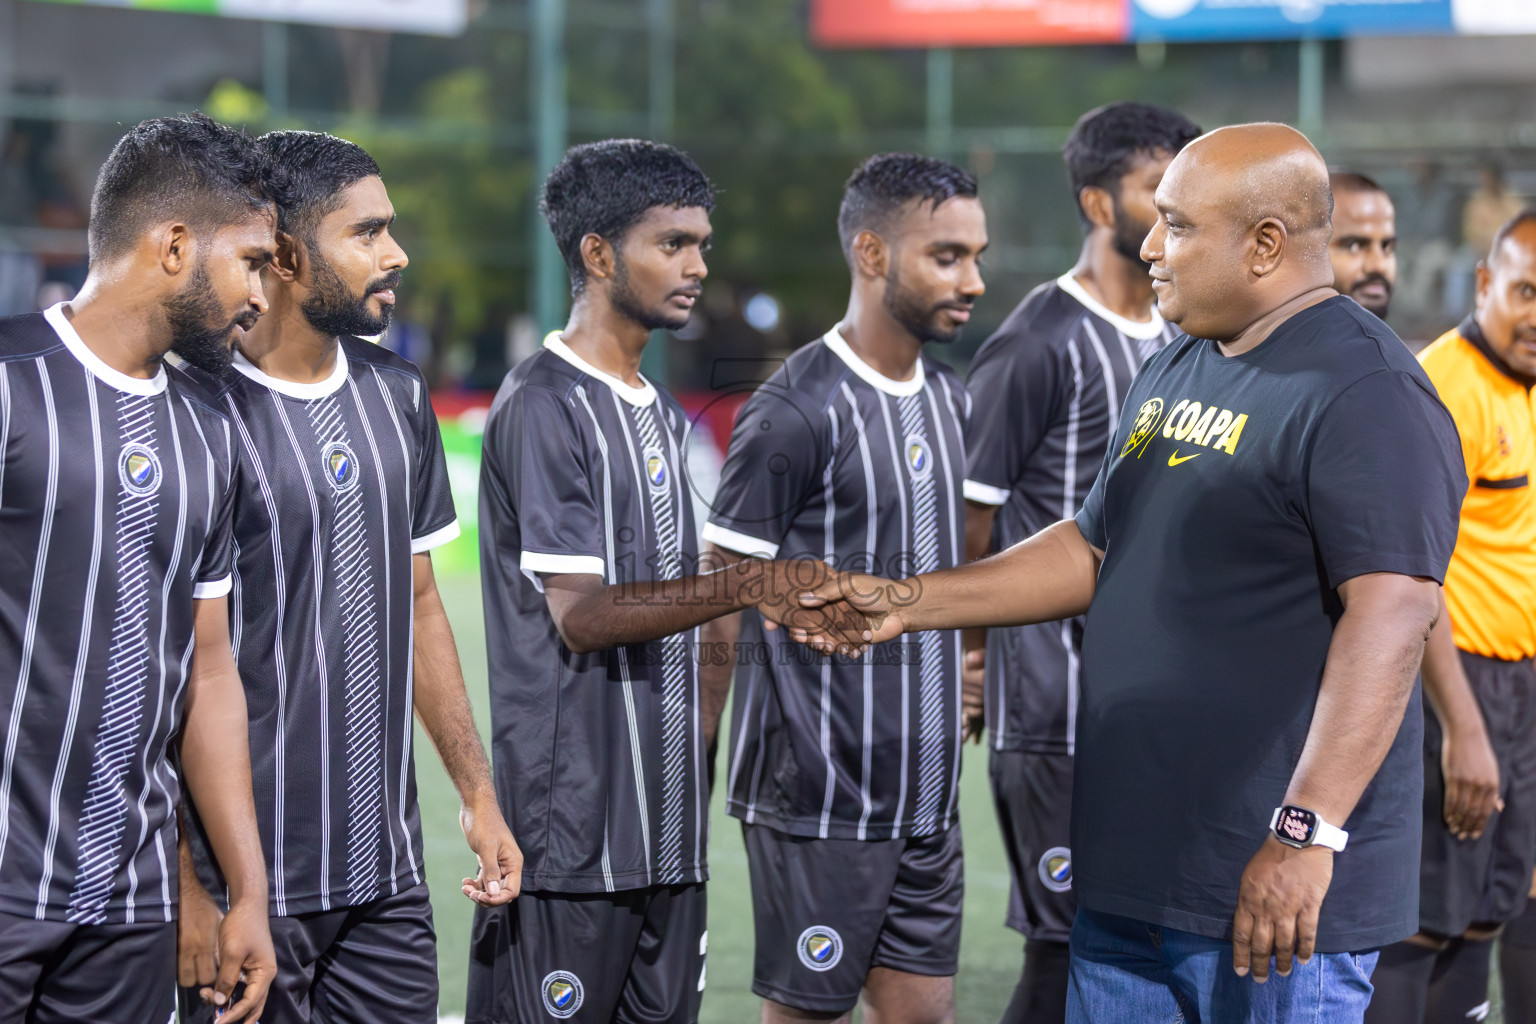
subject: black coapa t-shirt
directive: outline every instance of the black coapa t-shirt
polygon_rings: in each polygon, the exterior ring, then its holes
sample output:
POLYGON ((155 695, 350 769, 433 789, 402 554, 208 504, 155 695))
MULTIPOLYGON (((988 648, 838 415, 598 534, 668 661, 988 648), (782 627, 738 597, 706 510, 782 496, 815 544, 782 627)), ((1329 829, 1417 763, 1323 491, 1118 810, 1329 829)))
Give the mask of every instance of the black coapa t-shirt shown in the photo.
MULTIPOLYGON (((1250 353, 1226 358, 1212 341, 1183 337, 1149 360, 1133 383, 1103 469, 1077 519, 1082 534, 1106 554, 1086 622, 1072 826, 1076 894, 1082 906, 1216 938, 1229 938, 1242 870, 1265 839, 1273 809, 1281 804, 1308 734, 1334 627, 1343 611, 1336 587, 1362 573, 1389 572, 1442 580, 1453 549, 1466 482, 1456 427, 1425 374, 1392 331, 1347 298, 1333 298, 1297 313, 1250 353)), ((1422 709, 1417 684, 1389 754, 1344 826, 1351 833, 1322 906, 1317 948, 1324 952, 1359 951, 1405 938, 1417 929, 1422 785, 1422 709)))

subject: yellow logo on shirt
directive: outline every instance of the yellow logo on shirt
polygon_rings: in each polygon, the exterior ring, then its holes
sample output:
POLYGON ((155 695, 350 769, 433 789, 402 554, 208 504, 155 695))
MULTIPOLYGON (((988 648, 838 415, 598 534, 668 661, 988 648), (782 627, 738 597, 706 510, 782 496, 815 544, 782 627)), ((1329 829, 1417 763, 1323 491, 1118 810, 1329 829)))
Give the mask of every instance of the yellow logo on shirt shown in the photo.
POLYGON ((1134 450, 1149 438, 1158 425, 1163 408, 1163 400, 1159 398, 1152 398, 1141 405, 1131 431, 1120 453, 1122 458, 1134 450))
MULTIPOLYGON (((1137 459, 1144 453, 1152 438, 1160 433, 1163 438, 1175 440, 1182 446, 1189 445, 1205 447, 1231 455, 1235 453, 1249 418, 1247 414, 1188 399, 1181 399, 1163 416, 1164 402, 1160 397, 1143 402, 1120 453, 1122 459, 1135 451, 1137 459)), ((1179 455, 1179 448, 1167 460, 1170 467, 1197 457, 1200 453, 1179 455)))

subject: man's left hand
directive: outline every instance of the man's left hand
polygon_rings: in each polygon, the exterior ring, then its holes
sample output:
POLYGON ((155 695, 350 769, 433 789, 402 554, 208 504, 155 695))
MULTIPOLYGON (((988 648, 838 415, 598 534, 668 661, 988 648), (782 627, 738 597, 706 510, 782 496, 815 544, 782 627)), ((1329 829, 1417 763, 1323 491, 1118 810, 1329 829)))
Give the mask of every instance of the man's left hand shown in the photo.
POLYGON ((1313 956, 1321 905, 1331 882, 1334 851, 1320 846, 1298 849, 1285 845, 1271 834, 1250 861, 1242 874, 1233 929, 1233 955, 1235 972, 1242 977, 1251 971, 1255 981, 1263 984, 1268 978, 1272 956, 1279 976, 1289 976, 1294 960, 1304 964, 1313 956))
POLYGON ((460 816, 461 828, 479 863, 477 877, 463 879, 461 891, 465 896, 481 906, 501 906, 515 899, 520 890, 523 854, 493 799, 476 806, 462 805, 460 816))

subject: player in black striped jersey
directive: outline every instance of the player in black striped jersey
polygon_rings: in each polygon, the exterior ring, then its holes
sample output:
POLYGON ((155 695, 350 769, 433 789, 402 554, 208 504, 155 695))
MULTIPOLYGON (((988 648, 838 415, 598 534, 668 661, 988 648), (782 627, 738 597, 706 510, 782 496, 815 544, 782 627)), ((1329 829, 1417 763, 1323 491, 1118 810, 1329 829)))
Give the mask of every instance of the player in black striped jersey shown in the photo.
MULTIPOLYGON (((1078 510, 1088 494, 1120 415, 1122 399, 1142 363, 1178 333, 1156 311, 1148 267, 1140 258, 1140 245, 1157 218, 1152 196, 1176 152, 1200 134, 1197 126, 1175 111, 1123 101, 1084 113, 1066 142, 1063 154, 1084 234, 1079 262, 1067 273, 1032 290, 981 348, 971 365, 967 383, 976 404, 966 479, 968 557, 1006 549, 1078 510)), ((1026 935, 1024 969, 1004 1017, 1004 1024, 1048 1024, 1065 1018, 1067 988, 1068 938, 1075 913, 1069 826, 1083 621, 1077 619, 970 632, 967 636, 968 656, 974 666, 985 643, 986 708, 992 790, 1013 880, 1007 923, 1026 935)))
POLYGON ((690 1022, 696 1020, 704 985, 708 746, 720 708, 700 694, 696 627, 717 616, 759 604, 781 619, 806 581, 825 576, 825 566, 752 560, 726 572, 702 572, 683 457, 688 422, 674 397, 639 373, 640 356, 652 330, 683 327, 702 288, 714 198, 711 184, 691 159, 671 147, 637 140, 611 140, 572 148, 544 183, 542 208, 569 268, 575 301, 566 327, 507 375, 486 422, 480 521, 497 789, 527 855, 522 896, 508 907, 477 907, 466 1018, 479 1024, 541 1024, 546 1020, 690 1022))
MULTIPOLYGON (((464 892, 479 902, 502 904, 516 895, 521 856, 500 812, 434 576, 430 551, 458 534, 442 446, 425 383, 415 366, 358 336, 379 334, 388 326, 407 257, 390 232, 395 215, 376 162, 356 144, 321 132, 281 131, 261 137, 259 147, 290 177, 293 197, 279 209, 277 256, 265 274, 272 312, 241 344, 221 385, 243 479, 234 506, 233 641, 249 704, 257 814, 270 872, 271 926, 280 969, 264 1019, 279 1024, 310 1020, 436 1024, 438 994, 435 941, 427 892, 412 760, 413 710, 437 749, 461 796, 461 824, 480 865, 464 892)), ((212 968, 208 938, 219 908, 189 870, 183 881, 182 983, 203 984, 212 968)), ((215 893, 224 890, 195 828, 186 854, 215 893)), ((194 1006, 195 991, 183 988, 184 1018, 212 1019, 212 1008, 194 1006)))
MULTIPOLYGON (((756 948, 753 990, 764 998, 763 1021, 845 1019, 862 997, 872 1017, 888 1024, 936 1024, 953 1019, 962 889, 962 860, 956 805, 961 745, 960 634, 934 631, 851 658, 809 656, 781 634, 766 635, 760 615, 741 616, 742 649, 764 652, 737 667, 727 810, 744 822, 754 901, 756 948)), ((823 338, 800 349, 749 400, 737 419, 705 539, 730 555, 819 556, 840 569, 879 565, 896 579, 962 563, 965 434, 971 402, 955 373, 923 353, 924 343, 955 341, 984 288, 978 262, 989 241, 974 177, 945 161, 898 152, 872 157, 848 180, 837 224, 854 282, 847 314, 823 338)))
POLYGON ((229 346, 266 308, 259 272, 274 251, 273 182, 249 137, 196 115, 145 121, 122 138, 101 170, 92 200, 89 275, 79 295, 44 312, 0 321, 0 612, 0 1023, 52 1024, 88 1020, 134 1024, 164 1020, 172 1013, 176 933, 176 808, 182 786, 213 809, 206 822, 216 856, 230 878, 231 909, 215 937, 221 964, 208 989, 232 1021, 257 1018, 275 969, 265 915, 266 887, 251 798, 245 703, 229 648, 230 516, 236 478, 229 425, 206 392, 167 373, 161 359, 171 346, 210 366, 227 363, 229 346), (241 977, 244 997, 230 1002, 241 977))

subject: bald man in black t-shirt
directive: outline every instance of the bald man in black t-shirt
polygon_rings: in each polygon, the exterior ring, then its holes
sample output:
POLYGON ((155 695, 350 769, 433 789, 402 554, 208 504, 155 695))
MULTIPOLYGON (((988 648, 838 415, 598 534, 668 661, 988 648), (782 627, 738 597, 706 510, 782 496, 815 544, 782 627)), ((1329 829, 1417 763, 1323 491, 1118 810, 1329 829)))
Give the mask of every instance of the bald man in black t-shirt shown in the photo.
POLYGON ((1454 425, 1418 364, 1384 324, 1334 292, 1326 248, 1330 200, 1324 163, 1304 137, 1284 125, 1246 125, 1206 134, 1175 158, 1157 191, 1158 220, 1143 246, 1162 315, 1189 334, 1150 359, 1136 378, 1099 476, 1081 512, 990 559, 920 577, 920 596, 869 577, 822 587, 819 599, 847 598, 865 611, 876 643, 908 631, 1042 621, 1086 613, 1072 828, 1078 913, 1072 934, 1068 1021, 1115 1024, 1184 1017, 1232 1022, 1359 1022, 1370 997, 1375 948, 1415 931, 1422 720, 1416 675, 1454 542, 1465 478, 1454 425))

